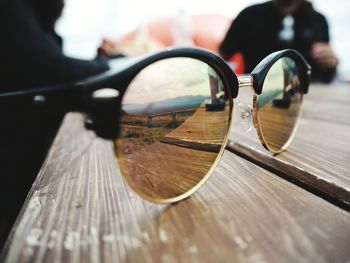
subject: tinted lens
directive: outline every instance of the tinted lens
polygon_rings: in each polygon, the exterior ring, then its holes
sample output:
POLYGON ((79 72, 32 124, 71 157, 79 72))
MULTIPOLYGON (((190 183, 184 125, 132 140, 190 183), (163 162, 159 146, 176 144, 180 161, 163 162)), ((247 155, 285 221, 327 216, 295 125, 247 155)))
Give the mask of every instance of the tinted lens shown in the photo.
POLYGON ((263 85, 263 89, 261 95, 258 96, 258 118, 263 139, 268 149, 274 152, 279 152, 286 147, 294 132, 301 108, 302 100, 303 96, 301 90, 300 77, 296 63, 292 59, 285 57, 280 59, 272 66, 267 75, 263 85))
POLYGON ((115 149, 122 173, 132 188, 146 199, 157 202, 167 202, 176 201, 185 197, 194 191, 209 175, 224 146, 229 127, 232 105, 222 81, 214 70, 204 62, 190 58, 171 58, 158 61, 144 68, 134 79, 130 84, 122 100, 121 137, 115 143, 115 149))

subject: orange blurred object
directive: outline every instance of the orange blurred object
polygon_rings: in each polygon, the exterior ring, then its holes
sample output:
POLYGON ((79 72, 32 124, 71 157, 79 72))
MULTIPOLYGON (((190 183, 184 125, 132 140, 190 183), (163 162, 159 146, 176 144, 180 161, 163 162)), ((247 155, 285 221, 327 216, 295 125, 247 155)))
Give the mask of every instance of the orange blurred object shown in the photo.
MULTIPOLYGON (((173 36, 173 29, 175 21, 175 17, 166 17, 151 21, 145 26, 143 26, 128 33, 115 41, 116 51, 117 51, 127 54, 139 54, 162 49, 173 45, 174 41, 173 36)), ((193 42, 195 46, 217 52, 219 46, 232 22, 232 19, 223 15, 217 14, 202 14, 191 16, 193 38, 193 42)), ((233 66, 234 71, 238 74, 244 73, 244 62, 241 54, 237 53, 229 61, 233 66)))

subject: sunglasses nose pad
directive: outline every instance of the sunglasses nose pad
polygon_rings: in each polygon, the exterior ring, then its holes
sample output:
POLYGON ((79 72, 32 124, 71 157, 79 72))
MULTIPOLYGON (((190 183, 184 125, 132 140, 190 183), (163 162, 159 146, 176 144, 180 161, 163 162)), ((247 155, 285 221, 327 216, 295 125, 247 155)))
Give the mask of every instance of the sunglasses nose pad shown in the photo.
POLYGON ((238 122, 240 127, 243 131, 248 132, 252 129, 252 108, 249 104, 243 103, 239 103, 237 107, 236 111, 238 122))

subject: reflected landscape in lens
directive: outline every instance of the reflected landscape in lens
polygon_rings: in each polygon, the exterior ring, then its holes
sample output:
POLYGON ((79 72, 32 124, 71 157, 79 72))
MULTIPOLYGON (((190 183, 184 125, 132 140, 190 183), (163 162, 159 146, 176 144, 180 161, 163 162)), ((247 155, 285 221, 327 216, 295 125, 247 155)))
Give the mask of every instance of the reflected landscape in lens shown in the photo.
POLYGON ((130 84, 122 101, 121 135, 115 143, 115 149, 122 173, 132 188, 144 197, 154 201, 175 198, 189 191, 199 184, 206 176, 219 155, 228 131, 232 104, 225 95, 224 85, 215 71, 205 63, 191 58, 170 58, 153 63, 142 70, 130 84))
POLYGON ((262 135, 263 135, 265 143, 269 149, 275 152, 281 151, 284 146, 286 146, 296 127, 297 120, 301 109, 302 95, 300 84, 300 79, 298 69, 296 63, 291 58, 285 57, 278 60, 271 68, 268 73, 264 82, 262 93, 258 97, 258 116, 262 135))

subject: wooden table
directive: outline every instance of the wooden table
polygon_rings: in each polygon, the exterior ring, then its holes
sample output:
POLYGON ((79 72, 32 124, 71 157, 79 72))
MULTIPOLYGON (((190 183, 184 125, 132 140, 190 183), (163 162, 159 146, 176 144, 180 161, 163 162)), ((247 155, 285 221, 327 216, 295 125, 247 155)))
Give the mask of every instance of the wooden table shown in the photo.
POLYGON ((42 168, 31 190, 8 240, 2 251, 2 260, 8 262, 226 262, 350 262, 350 86, 327 86, 312 86, 306 98, 300 128, 294 141, 287 151, 275 157, 263 150, 254 131, 245 133, 236 128, 232 130, 228 146, 215 172, 202 188, 189 198, 173 205, 156 205, 143 200, 129 189, 120 174, 110 142, 95 137, 93 133, 85 130, 82 125, 82 116, 75 114, 68 115, 42 168))

